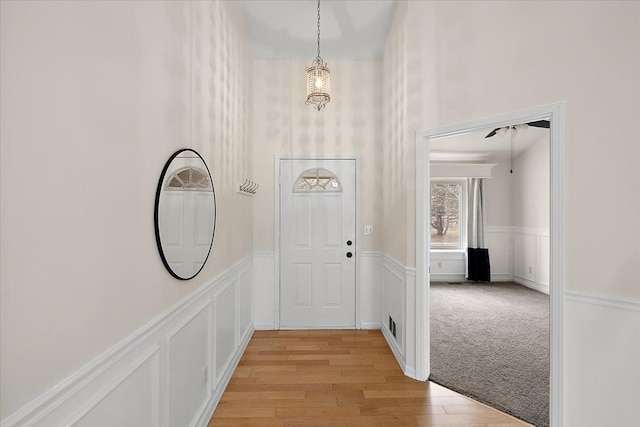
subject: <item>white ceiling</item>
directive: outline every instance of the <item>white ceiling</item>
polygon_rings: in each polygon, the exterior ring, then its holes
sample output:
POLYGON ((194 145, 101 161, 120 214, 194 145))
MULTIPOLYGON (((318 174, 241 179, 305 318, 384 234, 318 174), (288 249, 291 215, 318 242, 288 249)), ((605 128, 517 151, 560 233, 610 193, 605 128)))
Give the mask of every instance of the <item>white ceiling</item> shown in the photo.
MULTIPOLYGON (((314 60, 317 54, 317 0, 242 0, 241 3, 255 59, 270 60, 314 60)), ((395 0, 323 0, 320 5, 320 55, 325 61, 338 60, 378 60, 382 57, 395 6, 395 0)))
MULTIPOLYGON (((464 134, 433 139, 430 143, 430 157, 431 161, 470 162, 495 162, 510 159, 510 132, 503 135, 497 134, 489 138, 485 138, 493 129, 489 129, 464 134)), ((548 137, 549 129, 534 127, 529 126, 516 132, 514 139, 514 152, 516 157, 542 138, 548 137)))

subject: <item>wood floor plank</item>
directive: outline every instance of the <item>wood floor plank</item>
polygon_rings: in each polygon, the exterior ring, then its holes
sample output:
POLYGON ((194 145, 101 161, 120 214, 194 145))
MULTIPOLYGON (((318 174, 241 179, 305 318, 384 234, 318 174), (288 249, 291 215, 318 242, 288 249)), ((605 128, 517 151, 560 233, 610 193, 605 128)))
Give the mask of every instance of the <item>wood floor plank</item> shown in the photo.
POLYGON ((340 417, 332 418, 329 425, 326 419, 316 418, 297 417, 291 418, 285 418, 284 426, 287 427, 366 427, 374 426, 378 427, 409 426, 418 426, 417 421, 415 417, 411 416, 398 417, 390 416, 355 416, 353 417, 340 417))
POLYGON ((268 417, 275 417, 276 413, 276 408, 266 407, 250 408, 252 407, 241 407, 227 406, 221 405, 223 406, 218 407, 215 412, 218 417, 229 418, 245 418, 268 417))
POLYGON ((259 399, 263 399, 267 400, 274 399, 304 399, 306 391, 302 390, 298 390, 294 391, 264 391, 259 393, 259 399))
POLYGON ((270 399, 246 399, 222 400, 220 404, 229 407, 266 407, 287 408, 291 407, 302 408, 318 408, 322 407, 326 408, 337 407, 337 399, 330 398, 328 399, 278 399, 274 400, 270 399))
POLYGON ((365 416, 374 415, 391 415, 396 416, 419 415, 434 414, 443 415, 447 414, 441 406, 424 406, 420 405, 412 406, 401 406, 378 406, 367 408, 361 408, 361 414, 365 416))
POLYGON ((333 331, 259 331, 254 334, 207 427, 237 426, 242 427, 365 427, 374 426, 521 427, 529 425, 433 383, 416 381, 404 376, 380 331, 337 330, 333 331))
POLYGON ((209 421, 208 427, 284 427, 284 419, 280 418, 228 418, 214 417, 209 421))
POLYGON ((495 411, 491 413, 471 414, 456 414, 448 415, 436 414, 416 415, 420 426, 421 425, 456 424, 464 425, 464 423, 504 423, 512 421, 512 418, 505 414, 495 411))
POLYGON ((276 411, 276 416, 285 418, 298 417, 313 418, 318 417, 325 418, 348 417, 357 417, 361 416, 359 407, 335 407, 331 408, 321 407, 307 407, 289 408, 279 407, 276 411))

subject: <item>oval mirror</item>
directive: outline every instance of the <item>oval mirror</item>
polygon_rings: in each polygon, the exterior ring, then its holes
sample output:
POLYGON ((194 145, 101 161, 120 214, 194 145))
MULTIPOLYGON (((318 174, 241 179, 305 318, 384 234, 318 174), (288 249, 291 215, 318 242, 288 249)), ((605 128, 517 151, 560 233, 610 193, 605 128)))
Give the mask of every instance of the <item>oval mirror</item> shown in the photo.
POLYGON ((215 231, 216 215, 215 193, 211 176, 208 168, 202 157, 196 151, 189 149, 181 149, 172 155, 165 165, 160 178, 156 194, 154 216, 156 241, 163 263, 173 277, 183 280, 188 280, 196 276, 202 269, 209 255, 212 245, 215 231))

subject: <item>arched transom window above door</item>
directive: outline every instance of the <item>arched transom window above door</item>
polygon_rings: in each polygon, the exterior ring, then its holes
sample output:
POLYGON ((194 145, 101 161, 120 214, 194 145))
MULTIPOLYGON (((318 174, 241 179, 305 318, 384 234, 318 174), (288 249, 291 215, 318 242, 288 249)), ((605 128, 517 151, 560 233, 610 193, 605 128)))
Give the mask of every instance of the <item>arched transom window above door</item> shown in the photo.
POLYGON ((307 192, 342 192, 342 187, 338 178, 336 175, 328 170, 321 168, 313 168, 302 173, 295 182, 293 191, 296 193, 307 192))
POLYGON ((190 166, 181 169, 173 173, 171 177, 167 180, 166 189, 169 190, 180 190, 203 191, 211 191, 212 188, 211 181, 207 172, 195 167, 190 166))

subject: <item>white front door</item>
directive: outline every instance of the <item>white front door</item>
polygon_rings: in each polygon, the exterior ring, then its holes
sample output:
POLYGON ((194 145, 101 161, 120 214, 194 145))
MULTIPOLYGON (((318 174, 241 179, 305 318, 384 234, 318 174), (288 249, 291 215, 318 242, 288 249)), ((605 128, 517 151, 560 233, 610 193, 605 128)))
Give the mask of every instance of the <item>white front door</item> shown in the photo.
POLYGON ((280 324, 282 328, 355 328, 356 240, 356 161, 352 159, 328 160, 309 160, 281 159, 280 164, 280 313, 280 324))

